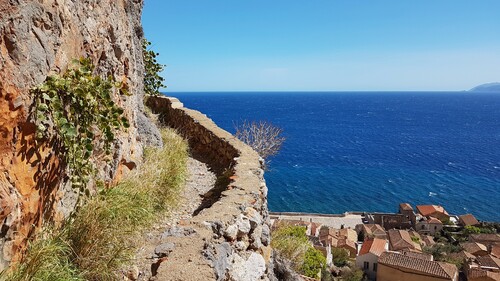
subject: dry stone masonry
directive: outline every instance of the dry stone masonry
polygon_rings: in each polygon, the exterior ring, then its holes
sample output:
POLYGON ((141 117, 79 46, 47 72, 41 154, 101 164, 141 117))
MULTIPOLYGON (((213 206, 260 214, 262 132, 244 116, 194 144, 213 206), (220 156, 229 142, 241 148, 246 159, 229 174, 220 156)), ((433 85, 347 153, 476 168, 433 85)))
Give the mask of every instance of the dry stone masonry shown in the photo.
MULTIPOLYGON (((276 280, 273 271, 272 250, 270 246, 270 223, 267 205, 267 188, 263 177, 262 160, 256 152, 227 132, 218 127, 208 118, 199 112, 185 108, 177 99, 164 97, 153 97, 148 100, 147 104, 153 112, 160 115, 160 120, 166 125, 176 128, 181 135, 188 139, 193 155, 204 160, 218 175, 220 186, 216 186, 204 195, 209 203, 201 205, 189 224, 197 234, 190 237, 193 245, 200 245, 199 253, 203 255, 214 272, 213 279, 218 280, 276 280)), ((168 260, 158 267, 158 271, 167 270, 170 265, 168 260)), ((190 258, 186 256, 185 267, 189 266, 190 258)), ((199 280, 191 276, 191 280, 199 280)))

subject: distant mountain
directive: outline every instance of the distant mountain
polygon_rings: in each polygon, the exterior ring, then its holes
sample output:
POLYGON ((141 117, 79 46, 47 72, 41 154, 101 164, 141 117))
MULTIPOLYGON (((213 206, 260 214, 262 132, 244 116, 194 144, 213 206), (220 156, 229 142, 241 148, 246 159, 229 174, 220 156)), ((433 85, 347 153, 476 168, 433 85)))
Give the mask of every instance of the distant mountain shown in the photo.
POLYGON ((500 93, 500 83, 498 82, 494 82, 492 83, 488 83, 477 86, 469 90, 469 91, 474 92, 491 92, 500 93))

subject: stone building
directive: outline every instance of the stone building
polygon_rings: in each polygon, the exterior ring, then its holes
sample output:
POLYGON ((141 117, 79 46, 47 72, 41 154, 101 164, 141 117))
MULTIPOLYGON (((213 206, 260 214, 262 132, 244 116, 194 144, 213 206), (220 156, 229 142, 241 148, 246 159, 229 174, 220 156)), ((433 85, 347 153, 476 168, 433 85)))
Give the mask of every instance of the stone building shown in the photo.
POLYGON ((375 280, 377 275, 378 257, 384 252, 388 250, 388 244, 387 240, 375 238, 373 239, 369 239, 364 242, 362 246, 356 259, 356 266, 364 271, 370 280, 375 280))
POLYGON ((382 281, 458 281, 458 270, 456 266, 452 264, 442 262, 430 261, 425 259, 421 259, 416 257, 394 252, 383 252, 378 259, 377 274, 377 280, 382 281))

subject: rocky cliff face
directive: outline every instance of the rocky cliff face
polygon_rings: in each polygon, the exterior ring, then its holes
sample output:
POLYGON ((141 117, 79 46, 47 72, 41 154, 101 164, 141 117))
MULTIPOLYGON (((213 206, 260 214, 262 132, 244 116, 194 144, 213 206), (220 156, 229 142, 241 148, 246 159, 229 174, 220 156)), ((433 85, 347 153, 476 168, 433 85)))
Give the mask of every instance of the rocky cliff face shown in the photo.
POLYGON ((90 58, 96 66, 97 73, 103 76, 113 75, 116 80, 127 84, 131 96, 114 96, 115 102, 124 109, 131 126, 128 130, 119 134, 115 142, 111 161, 105 161, 98 157, 94 157, 100 178, 107 182, 111 182, 136 165, 142 155, 141 135, 154 131, 142 113, 142 93, 143 69, 141 40, 143 35, 140 21, 143 0, 0 0, 0 225, 0 270, 19 258, 29 236, 46 221, 59 222, 73 210, 78 195, 66 181, 56 152, 50 144, 36 146, 34 140, 35 126, 28 121, 32 102, 30 88, 43 82, 49 74, 63 73, 70 65, 72 60, 84 57, 90 58))

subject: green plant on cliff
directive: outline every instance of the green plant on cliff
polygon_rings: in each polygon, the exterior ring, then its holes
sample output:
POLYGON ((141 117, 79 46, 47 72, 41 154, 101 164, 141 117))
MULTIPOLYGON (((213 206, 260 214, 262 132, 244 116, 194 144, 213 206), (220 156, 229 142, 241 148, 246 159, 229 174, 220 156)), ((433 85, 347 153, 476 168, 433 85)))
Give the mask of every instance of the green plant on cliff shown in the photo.
POLYGON ((47 280, 62 281, 81 281, 85 280, 80 275, 78 271, 68 258, 71 251, 71 249, 64 239, 64 235, 60 233, 56 234, 52 229, 48 228, 42 231, 40 237, 28 244, 27 254, 19 265, 8 275, 4 272, 0 275, 0 280, 13 281, 43 281, 47 280))
POLYGON ((158 216, 179 203, 178 196, 183 187, 187 171, 188 145, 173 129, 162 129, 163 140, 166 145, 162 148, 147 148, 144 155, 144 161, 139 169, 131 171, 129 175, 116 185, 101 192, 87 201, 65 225, 62 229, 52 235, 42 235, 31 244, 21 262, 14 266, 14 270, 3 277, 8 281, 51 280, 121 280, 116 274, 124 264, 131 260, 134 238, 134 234, 153 223, 158 216))
POLYGON ((143 47, 144 73, 144 91, 146 95, 150 95, 155 96, 160 95, 159 89, 162 87, 167 87, 163 84, 164 78, 158 74, 164 70, 164 65, 158 63, 157 58, 159 54, 149 48, 152 43, 145 39, 143 39, 143 47))
POLYGON ((35 96, 34 101, 34 120, 36 125, 38 142, 55 138, 62 144, 62 151, 59 152, 63 161, 67 166, 73 186, 83 188, 95 171, 90 158, 93 154, 96 144, 95 139, 102 140, 102 151, 110 153, 111 144, 114 140, 114 132, 123 127, 129 127, 128 121, 123 115, 123 109, 116 105, 112 98, 113 93, 118 87, 121 93, 126 90, 120 83, 116 83, 111 77, 104 79, 94 74, 94 67, 89 59, 81 59, 76 61, 74 66, 61 76, 57 75, 49 76, 45 82, 32 90, 35 96))
POLYGON ((178 203, 177 199, 184 182, 187 171, 187 143, 171 129, 163 129, 162 134, 163 140, 166 145, 162 148, 148 148, 145 153, 144 161, 140 169, 132 171, 130 175, 117 185, 90 199, 88 203, 77 213, 72 221, 68 226, 68 240, 72 248, 72 259, 87 280, 113 280, 114 272, 131 258, 131 245, 134 232, 151 224, 158 213, 174 206, 178 203))
POLYGON ((306 252, 304 257, 304 261, 301 267, 301 272, 306 276, 313 278, 317 278, 322 269, 325 268, 326 264, 326 259, 321 252, 313 247, 310 247, 306 252))
POLYGON ((282 225, 272 232, 271 246, 283 257, 290 261, 295 270, 309 277, 316 278, 318 274, 326 265, 326 259, 321 252, 315 249, 310 243, 307 236, 305 227, 288 225, 282 225))
POLYGON ((281 256, 285 258, 291 262, 293 267, 297 271, 299 271, 304 261, 305 254, 310 246, 306 235, 306 231, 305 227, 297 226, 284 225, 279 227, 275 230, 272 233, 271 245, 275 250, 279 252, 281 256))

